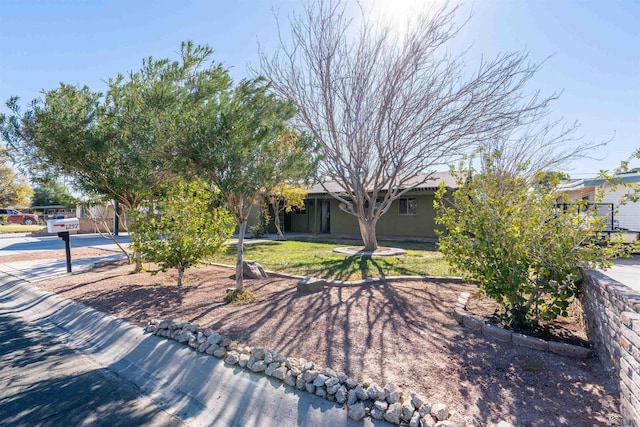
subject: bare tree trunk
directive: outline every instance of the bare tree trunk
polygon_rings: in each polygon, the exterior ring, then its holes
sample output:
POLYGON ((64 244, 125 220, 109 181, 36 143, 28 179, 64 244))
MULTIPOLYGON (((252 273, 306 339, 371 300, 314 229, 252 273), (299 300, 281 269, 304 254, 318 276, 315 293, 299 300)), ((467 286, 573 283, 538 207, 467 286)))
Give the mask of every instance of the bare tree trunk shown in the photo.
POLYGON ((133 254, 134 261, 135 259, 135 264, 134 273, 137 273, 141 271, 142 269, 142 260, 141 253, 137 251, 133 254))
POLYGON ((243 243, 247 225, 247 220, 245 220, 239 224, 239 232, 237 246, 236 271, 236 287, 238 291, 244 289, 243 280, 243 243))
POLYGON ((184 267, 181 265, 179 265, 178 268, 178 275, 177 286, 180 287, 182 286, 182 282, 184 271, 184 267))
POLYGON ((280 211, 278 206, 276 204, 272 204, 272 205, 274 212, 274 224, 276 228, 279 241, 280 240, 286 240, 281 228, 279 216, 280 211))
POLYGON ((106 222, 106 217, 99 217, 91 212, 90 218, 93 222, 95 226, 95 229, 100 236, 104 238, 112 241, 127 258, 129 263, 132 264, 135 259, 136 265, 134 272, 139 272, 142 268, 141 257, 140 253, 135 253, 134 256, 131 256, 128 250, 124 248, 124 247, 115 237, 111 231, 109 226, 106 222), (101 229, 100 224, 105 229, 104 233, 101 229))
POLYGON ((376 227, 377 219, 366 220, 359 218, 358 220, 361 234, 364 244, 364 251, 370 252, 374 252, 378 247, 376 232, 376 227))
MULTIPOLYGON (((307 3, 302 12, 290 17, 291 37, 282 37, 278 51, 269 58, 261 51, 261 72, 271 83, 270 89, 284 99, 291 99, 298 111, 295 126, 309 133, 319 142, 323 158, 318 175, 322 182, 336 181, 337 186, 324 187, 344 212, 357 217, 366 210, 365 205, 385 193, 379 205, 366 216, 379 218, 388 211, 394 201, 413 189, 432 185, 435 166, 453 163, 479 147, 486 146, 489 154, 496 152, 508 153, 501 168, 506 170, 525 163, 535 172, 560 164, 568 159, 583 157, 598 143, 575 144, 576 125, 550 118, 550 105, 559 95, 542 96, 538 91, 528 89, 527 84, 541 67, 530 62, 527 51, 502 53, 492 60, 483 59, 471 74, 466 66, 464 55, 451 55, 448 43, 461 32, 454 16, 461 5, 442 4, 413 17, 401 36, 395 31, 393 21, 372 20, 364 8, 352 8, 350 0, 317 0, 307 3)), ((376 248, 375 231, 358 219, 366 248, 376 248)))

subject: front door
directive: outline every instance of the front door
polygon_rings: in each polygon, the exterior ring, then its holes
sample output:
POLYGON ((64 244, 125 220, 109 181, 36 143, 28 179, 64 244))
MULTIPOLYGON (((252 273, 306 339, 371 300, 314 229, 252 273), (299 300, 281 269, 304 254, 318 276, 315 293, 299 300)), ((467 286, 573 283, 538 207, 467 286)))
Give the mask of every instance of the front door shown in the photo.
POLYGON ((323 200, 322 202, 321 217, 321 233, 330 233, 330 200, 323 200))

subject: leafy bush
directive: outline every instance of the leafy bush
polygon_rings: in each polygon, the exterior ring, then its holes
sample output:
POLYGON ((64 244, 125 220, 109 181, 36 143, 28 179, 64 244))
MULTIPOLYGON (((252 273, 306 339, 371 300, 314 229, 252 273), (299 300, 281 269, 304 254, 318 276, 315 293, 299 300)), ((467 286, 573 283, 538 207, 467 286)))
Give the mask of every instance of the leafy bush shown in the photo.
POLYGON ((144 258, 157 263, 163 268, 178 268, 178 286, 181 286, 184 271, 206 257, 214 254, 231 235, 235 227, 235 220, 225 208, 212 208, 213 198, 206 185, 199 180, 188 184, 180 183, 171 189, 165 198, 160 201, 157 207, 162 213, 156 216, 151 208, 133 213, 134 220, 131 225, 134 237, 133 249, 140 252, 144 258))
POLYGON ((4 214, 0 215, 0 225, 5 225, 9 224, 8 221, 8 215, 4 214))
POLYGON ((248 304, 252 302, 256 299, 255 293, 244 288, 242 289, 237 289, 227 292, 223 299, 227 304, 244 305, 248 304))
POLYGON ((605 227, 605 220, 592 210, 585 210, 585 206, 558 204, 555 190, 558 179, 548 174, 536 183, 489 168, 481 174, 470 170, 453 171, 459 187, 451 194, 442 186, 436 195, 437 223, 443 225, 445 230, 439 232, 440 249, 448 262, 461 271, 466 280, 477 281, 486 294, 500 303, 503 309, 502 317, 505 322, 516 328, 536 326, 539 319, 552 319, 560 315, 565 316, 570 303, 579 294, 581 276, 578 267, 608 267, 610 258, 625 251, 619 243, 603 244, 598 238, 605 227))
POLYGON ((263 205, 260 210, 259 219, 257 223, 250 226, 248 228, 253 237, 258 239, 264 237, 268 232, 268 228, 270 217, 268 210, 268 205, 263 205))

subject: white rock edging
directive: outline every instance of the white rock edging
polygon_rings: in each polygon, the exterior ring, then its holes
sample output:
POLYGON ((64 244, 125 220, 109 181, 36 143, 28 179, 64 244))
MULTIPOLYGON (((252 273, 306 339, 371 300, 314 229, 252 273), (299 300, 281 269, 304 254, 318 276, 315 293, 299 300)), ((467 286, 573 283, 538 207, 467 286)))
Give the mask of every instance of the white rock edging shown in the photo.
POLYGON ((290 386, 347 407, 347 416, 357 421, 368 415, 376 419, 383 419, 393 424, 415 427, 477 427, 481 424, 472 417, 462 415, 449 409, 446 404, 438 403, 432 404, 415 392, 406 393, 390 382, 383 387, 367 380, 360 385, 352 378, 341 372, 336 372, 330 368, 323 368, 316 364, 303 358, 293 358, 259 347, 251 347, 228 339, 208 328, 204 329, 195 324, 154 319, 148 322, 145 332, 174 340, 187 345, 198 352, 212 355, 224 360, 225 364, 236 366, 277 379, 290 386))

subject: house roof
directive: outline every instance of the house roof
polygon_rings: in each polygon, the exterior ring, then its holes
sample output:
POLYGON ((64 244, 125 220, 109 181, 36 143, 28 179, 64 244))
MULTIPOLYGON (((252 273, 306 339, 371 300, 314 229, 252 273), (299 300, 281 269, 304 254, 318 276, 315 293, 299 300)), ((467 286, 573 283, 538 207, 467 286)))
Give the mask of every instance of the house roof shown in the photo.
MULTIPOLYGON (((409 179, 403 183, 405 188, 418 184, 418 186, 413 190, 428 191, 436 191, 442 181, 447 188, 453 188, 457 187, 455 178, 451 174, 450 172, 434 172, 430 174, 427 173, 418 175, 409 179), (427 177, 428 177, 427 181, 423 182, 427 177)), ((308 194, 323 194, 344 192, 344 189, 341 184, 335 181, 326 181, 323 183, 316 183, 308 189, 308 194)))
MULTIPOLYGON (((558 187, 558 191, 575 191, 590 187, 596 187, 607 183, 606 179, 599 177, 594 177, 596 178, 576 179, 570 180, 562 184, 558 187)), ((614 176, 611 181, 612 184, 623 184, 640 182, 640 173, 633 173, 629 174, 622 174, 614 176)))
MULTIPOLYGON (((622 184, 640 182, 640 173, 631 173, 629 174, 623 174, 615 175, 610 183, 617 184, 622 184)), ((584 180, 584 186, 598 186, 606 183, 606 180, 602 178, 594 178, 592 179, 588 179, 584 180)))

